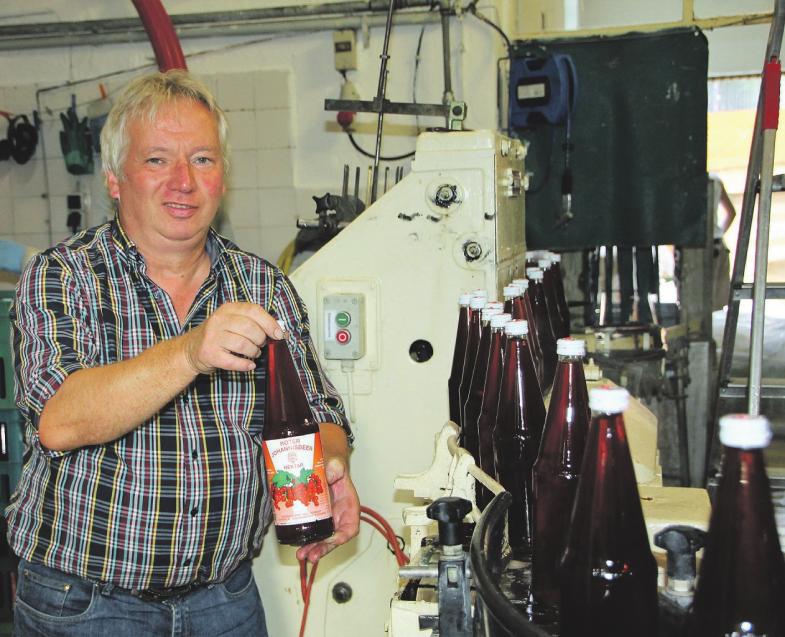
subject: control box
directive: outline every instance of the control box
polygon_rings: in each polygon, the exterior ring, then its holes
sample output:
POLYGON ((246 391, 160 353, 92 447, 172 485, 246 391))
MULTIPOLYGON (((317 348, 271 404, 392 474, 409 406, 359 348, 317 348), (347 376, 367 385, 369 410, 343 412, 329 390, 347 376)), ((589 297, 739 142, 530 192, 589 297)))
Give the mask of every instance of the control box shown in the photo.
POLYGON ((336 360, 356 360, 362 358, 365 354, 365 298, 363 294, 341 293, 327 295, 323 298, 322 305, 323 309, 324 331, 323 345, 325 358, 336 360))
POLYGON ((356 41, 355 30, 338 30, 333 32, 335 67, 338 72, 353 70, 357 70, 356 41))

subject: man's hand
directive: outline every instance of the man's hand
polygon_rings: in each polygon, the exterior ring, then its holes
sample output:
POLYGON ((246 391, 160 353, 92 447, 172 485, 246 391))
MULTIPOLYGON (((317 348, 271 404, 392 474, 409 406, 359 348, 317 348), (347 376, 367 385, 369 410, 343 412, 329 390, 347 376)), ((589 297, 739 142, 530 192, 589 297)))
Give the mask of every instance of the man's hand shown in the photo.
POLYGON ((221 306, 203 323, 185 335, 185 353, 189 364, 196 373, 209 373, 216 369, 246 372, 255 369, 254 359, 258 358, 261 353, 261 347, 269 336, 279 340, 285 335, 275 319, 258 305, 245 302, 231 302, 221 306))
POLYGON ((360 515, 360 504, 358 496, 350 477, 347 465, 341 458, 334 457, 327 460, 326 469, 327 479, 331 495, 334 527, 334 534, 325 540, 300 547, 296 554, 298 560, 306 559, 314 565, 319 559, 338 546, 347 542, 358 534, 359 529, 360 515))

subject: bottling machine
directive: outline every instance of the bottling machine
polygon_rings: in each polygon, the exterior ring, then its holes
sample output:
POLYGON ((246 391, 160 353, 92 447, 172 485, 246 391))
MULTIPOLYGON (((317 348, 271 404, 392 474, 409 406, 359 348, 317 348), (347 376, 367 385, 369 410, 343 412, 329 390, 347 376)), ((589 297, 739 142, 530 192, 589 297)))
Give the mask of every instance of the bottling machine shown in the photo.
MULTIPOLYGON (((425 514, 426 506, 443 495, 461 496, 473 503, 474 459, 457 449, 449 430, 442 431, 448 420, 447 382, 452 359, 459 293, 481 287, 498 297, 504 284, 523 273, 525 257, 524 194, 527 182, 524 145, 494 131, 427 132, 419 136, 411 171, 290 276, 309 309, 311 327, 324 370, 341 393, 356 435, 351 470, 362 503, 383 515, 403 539, 415 565, 420 558, 420 542, 437 527, 425 514)), ((439 603, 434 597, 405 600, 400 593, 412 573, 398 573, 398 566, 384 539, 365 523, 358 538, 327 556, 320 564, 310 600, 307 635, 341 637, 367 635, 431 635, 438 624, 439 603), (421 623, 420 614, 432 618, 421 623)), ((636 405, 630 435, 638 480, 648 508, 647 521, 651 534, 670 521, 685 521, 705 528, 709 507, 705 491, 663 489, 657 460, 656 421, 641 405, 636 405)), ((255 565, 271 634, 282 637, 296 636, 303 607, 294 552, 268 539, 255 565)))

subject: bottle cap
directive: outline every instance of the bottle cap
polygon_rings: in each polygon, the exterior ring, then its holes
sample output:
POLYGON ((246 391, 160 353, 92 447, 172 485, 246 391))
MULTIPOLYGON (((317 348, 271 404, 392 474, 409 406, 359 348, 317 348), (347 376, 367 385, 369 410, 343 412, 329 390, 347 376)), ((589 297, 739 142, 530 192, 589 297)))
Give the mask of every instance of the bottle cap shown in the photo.
POLYGON ((562 258, 560 254, 554 253, 550 253, 550 258, 553 263, 560 263, 562 258))
POLYGON ((569 338, 562 338, 557 340, 557 355, 562 356, 584 356, 586 352, 585 341, 580 339, 575 339, 567 337, 569 338))
POLYGON ((486 306, 482 310, 481 321, 485 322, 490 320, 492 316, 498 315, 503 313, 503 308, 491 307, 486 306))
POLYGON ((527 268, 526 272, 527 276, 530 280, 541 281, 543 278, 543 271, 539 268, 527 268))
POLYGON ((469 306, 471 301, 472 295, 472 294, 468 292, 466 293, 462 293, 459 297, 459 305, 464 306, 469 306))
POLYGON ((499 301, 489 301, 487 302, 486 303, 486 307, 495 308, 497 308, 503 310, 504 306, 504 303, 499 301))
POLYGON ((517 319, 508 321, 504 326, 505 334, 511 336, 517 336, 524 335, 528 334, 528 322, 525 320, 519 320, 517 319))
POLYGON ((511 284, 518 285, 521 290, 521 293, 525 292, 528 289, 529 283, 528 279, 524 278, 517 278, 513 280, 511 284))
POLYGON ((538 260, 538 267, 543 270, 546 270, 550 268, 552 264, 552 261, 548 258, 542 258, 538 260))
POLYGON ((515 297, 520 295, 521 291, 519 286, 515 284, 511 284, 503 287, 503 296, 506 298, 515 297))
POLYGON ((530 251, 527 251, 526 256, 526 261, 537 261, 542 258, 545 251, 541 250, 534 250, 530 251))
POLYGON ((505 313, 500 313, 492 316, 490 320, 490 325, 492 329, 498 329, 504 327, 505 324, 512 320, 511 314, 505 313))
POLYGON ((470 293, 474 296, 479 296, 487 299, 488 295, 488 294, 487 290, 483 289, 476 289, 470 293))
POLYGON ((621 413, 627 409, 629 402, 629 393, 626 389, 613 387, 603 387, 599 388, 594 388, 589 391, 589 406, 591 410, 603 413, 621 413))
POLYGON ((744 414, 732 414, 721 417, 719 423, 720 429, 719 434, 720 442, 725 446, 742 449, 755 449, 764 448, 769 445, 772 435, 769 420, 764 416, 752 416, 744 414))
POLYGON ((479 310, 485 307, 486 303, 485 297, 477 296, 472 296, 470 303, 470 308, 474 310, 479 310))

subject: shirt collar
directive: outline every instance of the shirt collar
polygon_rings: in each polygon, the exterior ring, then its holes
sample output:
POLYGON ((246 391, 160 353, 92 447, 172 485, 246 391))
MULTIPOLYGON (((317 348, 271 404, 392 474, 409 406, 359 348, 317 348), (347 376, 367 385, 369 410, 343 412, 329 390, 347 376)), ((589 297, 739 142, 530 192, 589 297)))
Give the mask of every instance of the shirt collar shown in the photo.
MULTIPOLYGON (((143 257, 132 240, 127 234, 121 224, 119 216, 116 216, 112 222, 112 235, 115 243, 122 254, 126 256, 128 262, 139 268, 141 272, 145 271, 146 265, 143 257)), ((225 262, 228 247, 222 237, 216 232, 214 228, 209 227, 205 248, 211 261, 211 269, 215 271, 225 262)))

